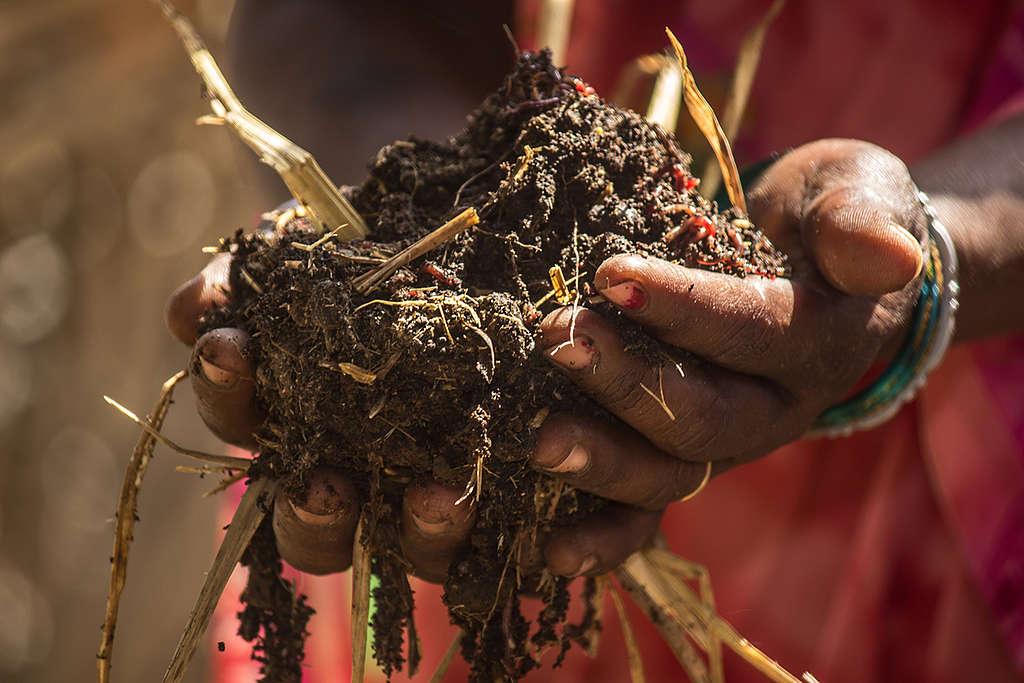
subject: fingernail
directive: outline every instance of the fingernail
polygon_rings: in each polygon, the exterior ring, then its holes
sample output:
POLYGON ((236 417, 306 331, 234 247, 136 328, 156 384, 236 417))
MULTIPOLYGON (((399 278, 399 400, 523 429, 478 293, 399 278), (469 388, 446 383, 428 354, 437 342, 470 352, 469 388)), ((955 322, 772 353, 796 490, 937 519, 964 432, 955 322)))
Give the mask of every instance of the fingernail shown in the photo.
POLYGON ((214 384, 225 388, 232 386, 236 383, 238 378, 237 373, 217 366, 200 355, 200 359, 201 370, 204 377, 214 384))
POLYGON ((648 298, 646 293, 636 281, 628 280, 611 287, 601 290, 600 293, 607 299, 613 303, 623 308, 630 310, 638 310, 646 305, 648 298))
POLYGON ((572 576, 574 577, 583 575, 593 570, 597 563, 597 557, 593 554, 588 554, 583 560, 575 572, 572 576))
POLYGON ((577 474, 585 470, 590 463, 590 456, 586 449, 581 445, 577 444, 571 449, 566 457, 560 462, 552 466, 544 466, 545 470, 551 472, 568 473, 577 474))
POLYGON ((595 351, 592 340, 586 337, 576 336, 575 338, 557 345, 546 352, 550 359, 559 365, 568 369, 580 370, 588 367, 593 361, 595 351))
POLYGON ((299 504, 289 498, 288 502, 297 518, 303 522, 311 525, 322 526, 326 525, 337 519, 338 513, 334 512, 323 514, 314 513, 304 508, 299 504))
POLYGON ((907 230, 903 227, 894 223, 890 223, 889 228, 899 239, 905 243, 908 253, 913 252, 916 256, 916 266, 914 275, 912 279, 917 277, 920 273, 923 267, 923 257, 921 245, 917 239, 907 230))
POLYGON ((443 520, 439 522, 430 522, 425 520, 418 516, 410 510, 409 515, 418 530, 425 535, 430 536, 437 536, 446 532, 452 525, 451 520, 443 520))

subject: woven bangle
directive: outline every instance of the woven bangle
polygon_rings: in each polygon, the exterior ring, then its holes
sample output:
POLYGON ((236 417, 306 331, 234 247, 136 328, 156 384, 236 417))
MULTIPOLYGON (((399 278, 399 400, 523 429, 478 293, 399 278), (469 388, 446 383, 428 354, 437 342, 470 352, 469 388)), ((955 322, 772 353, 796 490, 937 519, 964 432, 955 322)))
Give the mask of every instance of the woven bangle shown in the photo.
POLYGON ((911 331, 892 362, 870 386, 848 399, 824 411, 815 422, 809 436, 842 437, 856 431, 870 429, 886 421, 896 414, 903 405, 912 399, 923 385, 929 372, 939 364, 951 341, 958 302, 957 261, 954 245, 946 229, 936 216, 925 193, 918 191, 918 196, 928 220, 929 243, 924 253, 924 278, 911 323, 911 331))

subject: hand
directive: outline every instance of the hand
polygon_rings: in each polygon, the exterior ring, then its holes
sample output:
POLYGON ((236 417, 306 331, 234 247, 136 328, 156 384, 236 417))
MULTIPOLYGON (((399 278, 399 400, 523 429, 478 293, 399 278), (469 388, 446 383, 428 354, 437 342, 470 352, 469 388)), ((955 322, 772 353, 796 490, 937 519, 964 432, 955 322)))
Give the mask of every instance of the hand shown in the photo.
MULTIPOLYGON (((256 402, 252 365, 243 353, 249 336, 239 328, 218 328, 199 336, 199 318, 213 306, 227 302, 230 254, 222 254, 213 258, 200 274, 180 287, 169 299, 165 318, 172 335, 193 348, 189 371, 200 414, 212 432, 227 443, 251 449, 257 447, 252 434, 264 418, 256 402)), ((361 503, 358 492, 343 476, 327 467, 312 472, 306 492, 296 500, 280 492, 275 501, 273 523, 280 553, 287 562, 301 571, 320 574, 346 570, 351 563, 354 534, 361 503)), ((431 482, 415 482, 408 487, 403 500, 401 540, 403 551, 419 577, 438 582, 443 581, 449 564, 464 543, 475 521, 475 507, 454 504, 462 493, 431 482)))
MULTIPOLYGON (((774 163, 748 197, 754 222, 792 259, 792 279, 737 278, 630 255, 611 258, 596 271, 594 285, 629 318, 678 352, 658 363, 628 354, 614 325, 592 310, 578 310, 571 342, 572 310, 560 309, 543 320, 543 343, 552 362, 622 421, 619 425, 561 414, 549 418, 541 430, 533 464, 573 485, 620 503, 615 513, 618 523, 644 518, 698 488, 708 471, 713 475, 761 456, 803 435, 820 412, 843 397, 874 363, 893 351, 904 335, 919 285, 925 220, 905 165, 892 155, 864 142, 826 139, 800 147, 774 163)), ((608 571, 623 557, 623 546, 608 547, 571 528, 558 539, 566 555, 557 558, 562 567, 577 566, 585 555, 595 559, 589 573, 608 571)), ((633 549, 646 540, 637 534, 633 549)))

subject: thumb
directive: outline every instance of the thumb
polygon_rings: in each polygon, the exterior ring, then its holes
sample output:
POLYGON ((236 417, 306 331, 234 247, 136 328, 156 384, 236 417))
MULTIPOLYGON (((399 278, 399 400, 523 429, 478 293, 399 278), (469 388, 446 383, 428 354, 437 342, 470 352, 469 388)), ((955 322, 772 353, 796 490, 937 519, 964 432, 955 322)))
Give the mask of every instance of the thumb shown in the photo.
POLYGON ((919 275, 923 261, 922 249, 918 241, 905 227, 894 221, 888 206, 865 190, 838 187, 820 194, 807 208, 801 225, 804 244, 821 273, 830 284, 847 294, 874 297, 901 290, 919 275))

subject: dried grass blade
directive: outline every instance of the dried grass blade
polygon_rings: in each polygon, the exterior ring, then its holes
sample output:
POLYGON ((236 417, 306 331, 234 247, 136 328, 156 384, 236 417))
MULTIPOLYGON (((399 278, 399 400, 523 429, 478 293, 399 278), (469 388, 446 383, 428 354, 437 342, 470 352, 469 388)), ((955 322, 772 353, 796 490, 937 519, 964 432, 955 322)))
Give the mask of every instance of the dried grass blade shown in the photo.
POLYGON ((109 396, 103 396, 105 401, 142 428, 147 434, 180 454, 205 462, 233 469, 247 470, 252 462, 247 459, 208 453, 185 448, 164 436, 151 424, 141 419, 137 415, 109 396))
MULTIPOLYGON (((665 566, 666 554, 662 550, 660 554, 648 553, 648 557, 656 569, 660 569, 659 579, 665 582, 680 602, 693 613, 707 630, 708 638, 708 652, 717 641, 727 646, 765 676, 776 683, 801 683, 798 679, 739 634, 729 623, 722 618, 688 586, 683 583, 678 572, 665 566)), ((692 568, 685 575, 693 575, 692 568)), ((679 563, 672 562, 673 566, 679 563)))
POLYGON ((688 67, 685 52, 672 32, 666 28, 666 32, 676 54, 680 70, 683 74, 684 98, 687 108, 695 123, 708 141, 714 152, 720 166, 732 204, 746 214, 747 210, 740 179, 729 141, 711 107, 700 92, 688 67))
POLYGON ((626 647, 631 679, 632 683, 646 683, 643 669, 642 658, 635 636, 621 597, 616 590, 612 589, 610 593, 612 600, 618 614, 626 647))
POLYGON ((572 23, 574 4, 574 0, 543 0, 540 9, 537 30, 537 42, 540 47, 548 47, 552 54, 552 63, 558 66, 565 65, 566 54, 572 23))
MULTIPOLYGON (((111 577, 100 644, 97 654, 98 683, 108 683, 110 676, 111 656, 121 596, 126 580, 128 556, 133 535, 138 496, 144 476, 155 447, 156 439, 150 432, 143 430, 129 459, 122 483, 117 512, 111 564, 111 577)), ((181 371, 164 382, 160 395, 149 419, 158 428, 162 426, 171 402, 175 386, 186 376, 186 371, 181 371)))
POLYGON ((163 678, 164 683, 175 683, 181 680, 208 626, 214 610, 230 576, 255 532, 268 512, 278 482, 268 479, 258 479, 250 482, 233 516, 224 538, 208 573, 175 651, 170 665, 163 678))
MULTIPOLYGON (((708 571, 702 566, 679 557, 666 548, 652 547, 647 552, 650 559, 656 564, 684 579, 698 581, 700 601, 709 614, 714 615, 716 608, 708 571)), ((722 644, 714 629, 709 629, 707 654, 711 678, 713 683, 724 683, 724 678, 722 644)))
POLYGON ((154 0, 178 34, 196 71, 206 86, 214 114, 234 130, 241 140, 255 151, 262 162, 275 169, 300 204, 307 208, 325 230, 338 230, 338 235, 345 240, 363 237, 368 233, 365 222, 329 179, 311 154, 282 135, 246 110, 238 99, 193 25, 167 0, 154 0))
POLYGON ((683 91, 683 76, 676 61, 669 58, 664 58, 655 81, 645 118, 649 121, 658 124, 666 131, 671 133, 676 130, 683 91))
POLYGON ((437 668, 430 679, 430 683, 441 683, 459 649, 464 633, 460 630, 456 635, 446 651, 437 668))
POLYGON ((610 575, 606 574, 595 578, 597 583, 594 593, 591 597, 591 608, 594 614, 594 621, 587 637, 587 646, 585 651, 588 657, 595 658, 599 655, 601 636, 603 630, 601 626, 604 618, 604 599, 606 591, 612 590, 610 575))
POLYGON ((694 615, 682 611, 683 607, 661 579, 663 570, 656 568, 642 550, 634 553, 614 572, 620 584, 657 628, 689 677, 695 683, 712 683, 707 667, 688 637, 688 631, 702 647, 707 643, 707 636, 694 615))
POLYGON ((371 566, 371 554, 363 539, 367 522, 365 511, 360 517, 356 530, 354 540, 351 585, 352 605, 351 630, 352 646, 352 683, 363 683, 365 676, 365 670, 367 650, 367 639, 369 624, 371 566))
MULTIPOLYGON (((775 0, 763 17, 744 38, 740 47, 736 66, 730 88, 723 111, 722 122, 723 129, 728 139, 735 139, 739 126, 746 108, 763 49, 764 40, 770 25, 782 10, 786 0, 775 0)), ((721 180, 721 174, 715 163, 709 160, 702 178, 701 192, 707 198, 711 198, 716 193, 721 180)))
POLYGON ((657 74, 662 65, 665 55, 659 54, 647 54, 635 58, 623 68, 613 91, 610 101, 617 106, 629 108, 632 103, 632 96, 642 78, 646 79, 657 74))
POLYGON ((451 239, 462 232, 479 223, 479 216, 474 208, 468 208, 443 225, 389 259, 378 267, 353 279, 353 286, 358 292, 365 294, 380 284, 399 268, 407 264, 451 239))

